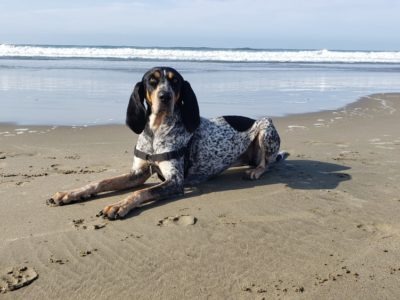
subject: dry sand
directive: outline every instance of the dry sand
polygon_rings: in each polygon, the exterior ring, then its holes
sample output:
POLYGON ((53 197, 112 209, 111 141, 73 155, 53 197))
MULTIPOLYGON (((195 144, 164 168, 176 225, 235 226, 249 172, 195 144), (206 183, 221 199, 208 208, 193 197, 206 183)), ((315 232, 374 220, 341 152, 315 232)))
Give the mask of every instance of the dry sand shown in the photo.
POLYGON ((55 192, 81 186, 88 182, 126 172, 130 169, 135 136, 124 126, 64 127, 0 126, 0 239, 0 279, 13 270, 30 270, 38 273, 38 278, 24 287, 0 295, 1 299, 285 299, 399 299, 400 292, 400 96, 396 94, 381 94, 370 96, 340 110, 277 118, 275 122, 283 140, 282 148, 292 153, 288 160, 273 167, 261 180, 254 182, 241 180, 243 169, 233 169, 213 180, 199 186, 184 197, 148 205, 135 211, 125 219, 111 222, 94 217, 105 206, 122 198, 126 192, 102 196, 94 200, 61 207, 47 207, 44 201, 55 192))

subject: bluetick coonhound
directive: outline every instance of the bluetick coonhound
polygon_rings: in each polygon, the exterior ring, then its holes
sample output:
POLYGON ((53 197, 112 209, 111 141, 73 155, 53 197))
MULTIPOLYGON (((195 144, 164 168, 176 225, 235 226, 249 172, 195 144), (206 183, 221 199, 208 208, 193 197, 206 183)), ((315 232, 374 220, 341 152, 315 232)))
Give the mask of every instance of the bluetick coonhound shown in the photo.
POLYGON ((197 184, 214 176, 235 165, 249 165, 253 168, 246 171, 245 177, 252 180, 257 179, 266 171, 269 164, 286 158, 289 153, 279 152, 280 138, 270 118, 253 119, 237 116, 227 116, 210 119, 200 117, 197 99, 189 83, 174 69, 167 67, 156 67, 145 73, 141 81, 136 84, 130 99, 127 110, 126 123, 129 128, 139 135, 134 151, 133 166, 130 173, 89 184, 81 188, 66 192, 57 192, 47 203, 56 206, 88 198, 103 192, 121 190, 141 186, 155 172, 162 182, 153 186, 135 191, 123 200, 106 207, 98 214, 110 219, 123 218, 134 208, 148 201, 153 201, 175 195, 183 194, 184 186, 197 184))

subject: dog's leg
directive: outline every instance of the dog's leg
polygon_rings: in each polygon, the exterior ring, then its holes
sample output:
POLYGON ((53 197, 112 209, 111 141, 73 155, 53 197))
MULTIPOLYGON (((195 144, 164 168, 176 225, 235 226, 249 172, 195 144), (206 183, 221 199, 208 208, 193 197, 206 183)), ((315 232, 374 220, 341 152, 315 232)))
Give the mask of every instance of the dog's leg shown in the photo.
POLYGON ((150 172, 148 169, 147 171, 135 173, 129 173, 114 177, 102 180, 98 182, 89 183, 83 187, 73 190, 65 192, 58 192, 51 197, 46 203, 50 205, 55 206, 71 203, 76 201, 81 200, 87 199, 99 193, 110 191, 116 191, 135 187, 144 183, 150 176, 150 172))
POLYGON ((246 171, 245 178, 253 180, 258 179, 268 170, 268 165, 276 161, 277 156, 279 152, 280 142, 280 138, 273 124, 271 119, 262 119, 257 122, 260 122, 259 126, 260 130, 256 138, 254 146, 252 161, 256 163, 256 167, 252 169, 246 171))
POLYGON ((246 171, 245 174, 244 178, 248 179, 253 180, 260 178, 262 174, 264 174, 267 170, 268 163, 267 160, 266 155, 266 151, 264 145, 264 136, 263 132, 260 132, 257 136, 254 146, 254 149, 252 155, 254 156, 251 158, 253 162, 256 162, 256 167, 246 171))
POLYGON ((171 161, 164 161, 159 163, 159 167, 165 179, 165 181, 157 185, 148 188, 133 192, 131 195, 120 201, 111 205, 105 207, 99 214, 99 215, 109 219, 116 219, 124 217, 128 212, 146 202, 158 200, 174 195, 179 195, 183 194, 183 175, 182 164, 177 164, 175 159, 171 161))
POLYGON ((132 172, 118 176, 87 184, 84 187, 64 192, 58 192, 52 196, 52 198, 48 199, 47 202, 48 205, 55 206, 66 204, 74 202, 81 200, 87 199, 99 193, 111 191, 115 191, 132 188, 140 185, 144 183, 151 175, 150 170, 146 162, 140 160, 135 157, 134 167, 132 172))

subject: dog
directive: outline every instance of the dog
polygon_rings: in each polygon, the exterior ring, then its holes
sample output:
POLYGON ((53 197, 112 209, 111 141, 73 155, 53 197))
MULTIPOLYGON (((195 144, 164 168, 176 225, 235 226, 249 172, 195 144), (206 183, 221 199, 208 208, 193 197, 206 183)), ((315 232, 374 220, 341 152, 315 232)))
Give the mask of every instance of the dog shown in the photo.
POLYGON ((133 188, 142 185, 155 172, 162 182, 153 186, 137 190, 121 201, 105 207, 98 215, 111 220, 125 217, 133 209, 144 203, 183 194, 184 186, 192 186, 217 175, 232 166, 247 165, 253 167, 245 172, 245 178, 256 180, 267 171, 268 166, 272 163, 285 159, 289 154, 283 151, 279 153, 280 137, 270 118, 261 118, 257 120, 240 116, 226 116, 209 119, 200 117, 197 99, 191 86, 178 71, 169 67, 155 67, 145 73, 141 81, 136 84, 130 98, 127 110, 126 123, 131 130, 139 135, 134 151, 132 168, 130 173, 92 183, 75 190, 55 193, 46 203, 52 206, 63 205, 90 198, 100 193, 133 188))

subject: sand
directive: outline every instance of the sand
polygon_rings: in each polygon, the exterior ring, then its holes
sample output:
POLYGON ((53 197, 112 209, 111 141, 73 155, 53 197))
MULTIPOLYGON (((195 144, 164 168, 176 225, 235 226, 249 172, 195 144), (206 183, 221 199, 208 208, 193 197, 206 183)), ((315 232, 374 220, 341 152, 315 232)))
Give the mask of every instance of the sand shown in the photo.
POLYGON ((258 181, 242 181, 243 168, 232 169, 218 177, 187 192, 186 196, 151 204, 136 210, 123 220, 107 221, 94 215, 106 205, 118 201, 129 192, 121 192, 100 196, 93 200, 60 207, 47 207, 45 201, 55 192, 81 186, 91 181, 124 173, 130 169, 136 136, 123 126, 61 127, 45 127, 0 125, 0 263, 1 277, 11 271, 27 268, 38 274, 38 279, 18 289, 0 294, 1 299, 285 299, 397 299, 400 294, 400 118, 400 94, 379 94, 367 97, 339 110, 274 118, 282 139, 282 148, 292 153, 286 161, 275 165, 258 181))

